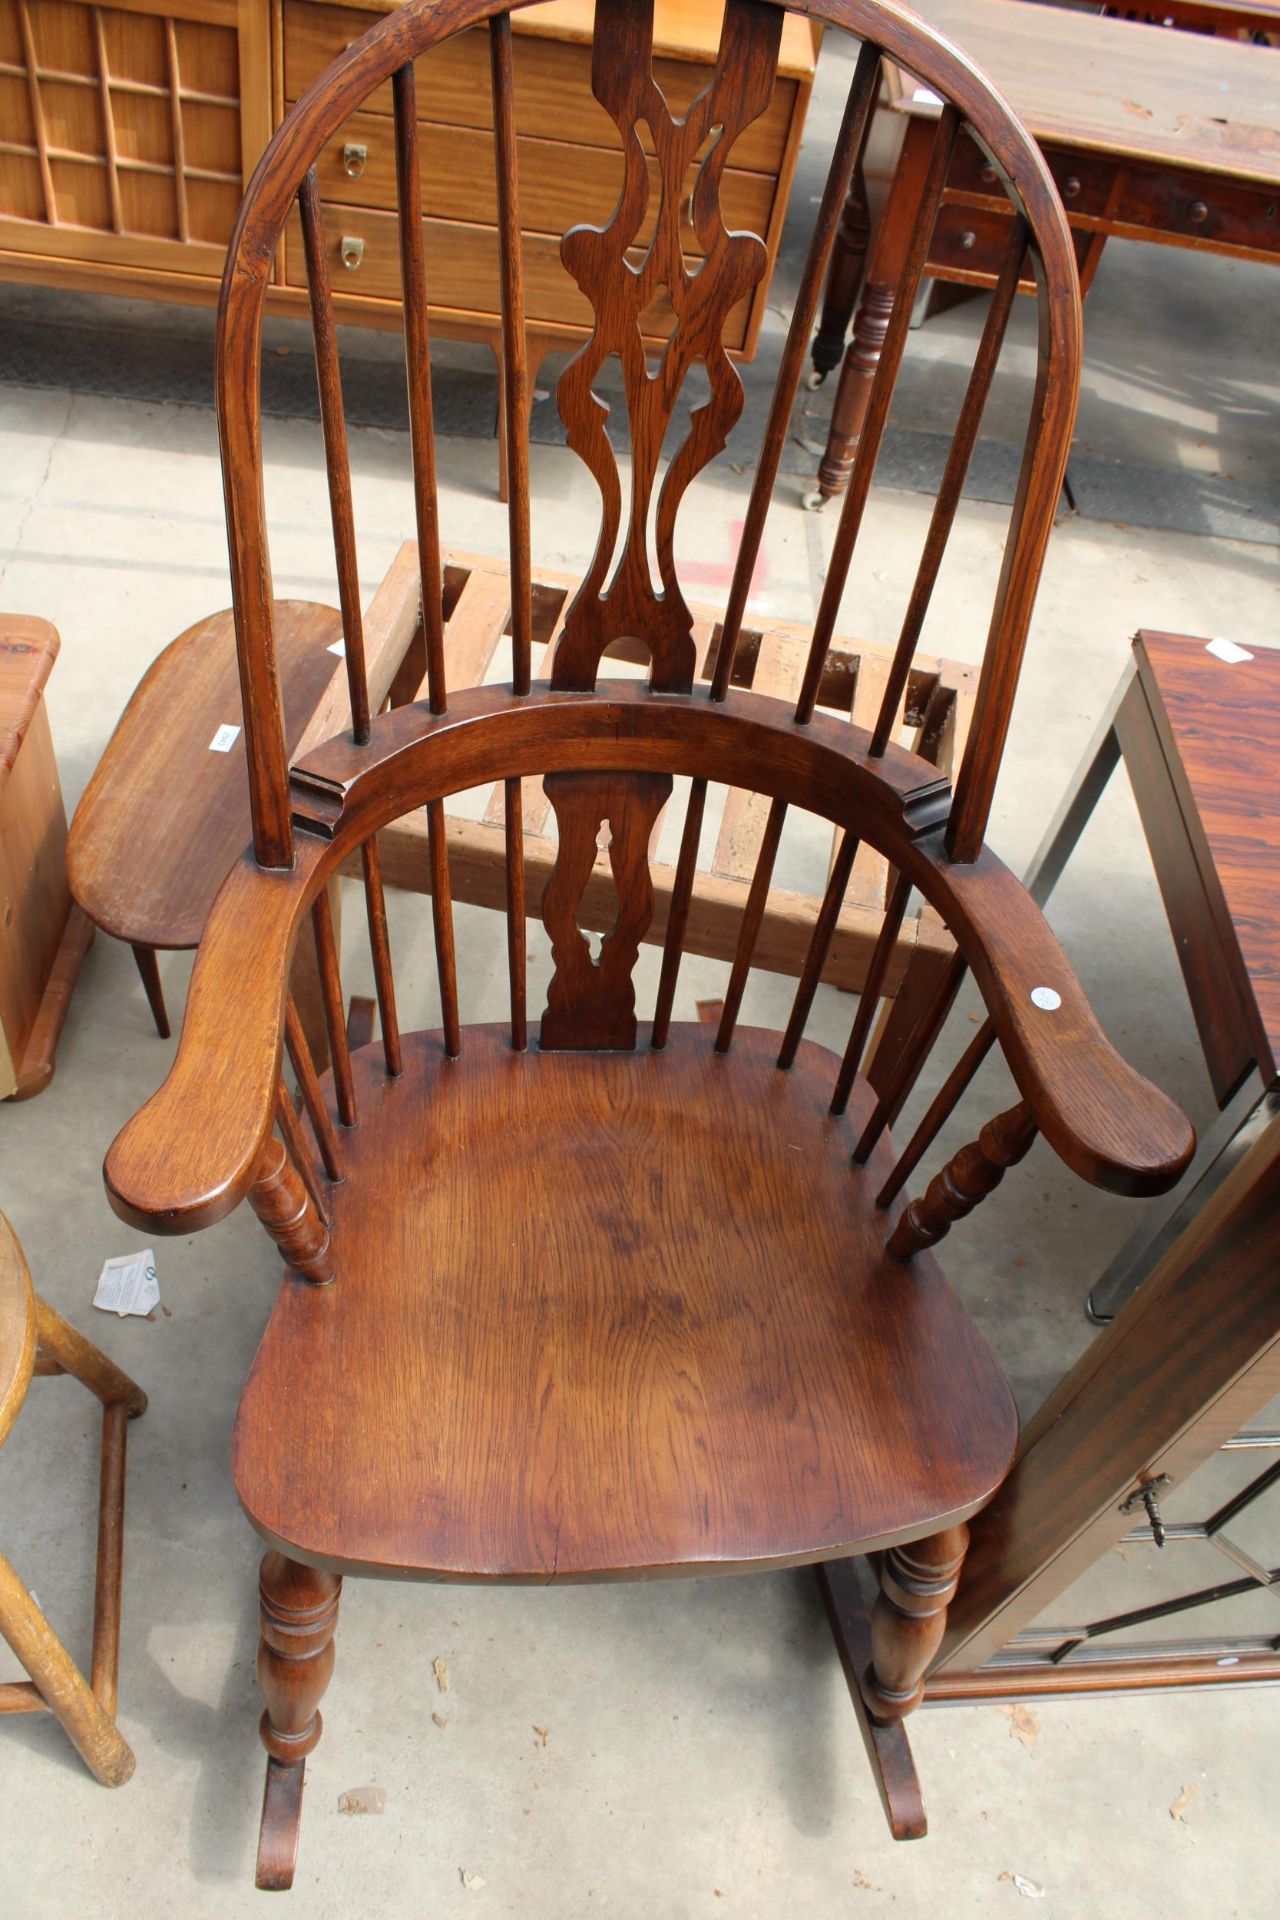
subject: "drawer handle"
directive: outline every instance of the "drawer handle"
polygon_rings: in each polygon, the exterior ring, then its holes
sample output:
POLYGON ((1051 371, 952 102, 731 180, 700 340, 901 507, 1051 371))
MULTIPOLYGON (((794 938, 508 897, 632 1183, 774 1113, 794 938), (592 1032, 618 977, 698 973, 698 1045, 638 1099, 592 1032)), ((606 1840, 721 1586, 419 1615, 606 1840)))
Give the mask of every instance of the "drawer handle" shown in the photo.
POLYGON ((364 172, 368 157, 368 148, 366 144, 345 143, 342 150, 342 163, 344 172, 349 179, 355 180, 360 178, 364 172))
POLYGON ((996 170, 992 165, 988 164, 982 167, 981 172, 981 178, 984 183, 991 184, 995 184, 999 178, 996 170))
POLYGON ((964 230, 960 236, 960 245, 963 250, 972 250, 976 244, 976 233, 972 230, 964 230))
POLYGON ((340 240, 340 258, 345 269, 352 271, 358 269, 363 259, 365 243, 362 237, 343 235, 340 240))
POLYGON ((1067 199, 1073 199, 1079 196, 1081 189, 1080 179, 1076 176, 1069 176, 1063 181, 1062 188, 1063 196, 1067 199))
POLYGON ((1193 201, 1188 210, 1188 219, 1195 224, 1203 224, 1209 217, 1210 209, 1207 203, 1202 200, 1193 201))

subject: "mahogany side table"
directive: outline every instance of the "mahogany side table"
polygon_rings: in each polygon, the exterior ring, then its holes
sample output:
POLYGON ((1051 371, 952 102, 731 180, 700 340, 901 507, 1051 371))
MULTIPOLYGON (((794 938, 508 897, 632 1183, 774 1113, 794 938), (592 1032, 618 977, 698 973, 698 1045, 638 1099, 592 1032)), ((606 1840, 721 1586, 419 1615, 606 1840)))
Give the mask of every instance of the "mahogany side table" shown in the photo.
MULTIPOLYGON (((1280 260, 1280 48, 1012 0, 917 0, 917 12, 955 41, 994 80, 1040 144, 1058 187, 1076 243, 1082 287, 1088 291, 1108 238, 1134 239, 1264 261, 1280 260)), ((871 248, 817 485, 804 504, 817 508, 846 487, 915 221, 940 109, 937 98, 895 67, 885 69, 887 110, 906 119, 902 149, 871 248)), ((1010 237, 1012 210, 985 154, 967 137, 957 145, 925 263, 928 281, 985 289, 995 285, 1010 237)), ((868 245, 864 195, 855 180, 814 358, 815 383, 839 356, 838 341, 868 245)), ((1258 9, 1262 25, 1275 27, 1274 4, 1258 9)))
POLYGON ((1201 1139, 1194 1160, 1179 1185, 1148 1208, 1135 1232, 1089 1296, 1089 1315, 1101 1324, 1110 1320, 1223 1181, 1280 1103, 1280 650, 1240 649, 1243 659, 1216 657, 1204 639, 1141 631, 1116 694, 1025 878, 1034 899, 1046 901, 1118 761, 1125 763, 1146 836, 1221 1115, 1201 1139))

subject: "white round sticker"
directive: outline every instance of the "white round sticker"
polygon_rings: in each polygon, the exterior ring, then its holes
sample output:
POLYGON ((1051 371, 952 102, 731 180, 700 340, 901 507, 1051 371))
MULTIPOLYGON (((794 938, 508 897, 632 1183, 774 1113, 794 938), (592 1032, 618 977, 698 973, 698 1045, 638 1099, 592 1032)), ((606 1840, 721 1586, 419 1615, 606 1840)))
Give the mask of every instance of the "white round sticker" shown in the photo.
POLYGON ((1061 997, 1052 987, 1038 986, 1031 990, 1030 997, 1033 1004, 1041 1010, 1052 1011, 1058 1009, 1061 1004, 1061 997))

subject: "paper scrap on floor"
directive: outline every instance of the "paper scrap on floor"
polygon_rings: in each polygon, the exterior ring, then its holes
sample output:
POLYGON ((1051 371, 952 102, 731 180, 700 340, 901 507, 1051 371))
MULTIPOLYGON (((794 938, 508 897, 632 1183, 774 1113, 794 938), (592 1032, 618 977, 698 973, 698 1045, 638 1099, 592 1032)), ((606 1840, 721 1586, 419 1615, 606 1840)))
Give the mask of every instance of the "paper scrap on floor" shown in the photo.
POLYGON ((93 1303, 95 1307, 121 1316, 149 1314, 159 1302, 160 1296, 153 1249, 147 1248, 136 1253, 119 1256, 104 1262, 99 1277, 93 1303))

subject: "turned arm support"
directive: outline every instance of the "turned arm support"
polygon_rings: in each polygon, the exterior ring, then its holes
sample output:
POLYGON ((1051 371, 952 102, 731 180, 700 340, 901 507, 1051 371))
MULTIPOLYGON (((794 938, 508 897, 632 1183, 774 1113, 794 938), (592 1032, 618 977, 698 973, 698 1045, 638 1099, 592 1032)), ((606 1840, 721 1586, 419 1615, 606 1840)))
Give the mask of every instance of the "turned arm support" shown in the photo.
POLYGON ((894 1258, 904 1260, 942 1240, 955 1222, 965 1217, 1000 1184, 1007 1169, 1025 1157, 1039 1132, 1028 1105, 1021 1103, 984 1125, 977 1140, 964 1146, 930 1183, 924 1194, 907 1205, 888 1241, 887 1252, 894 1258))

